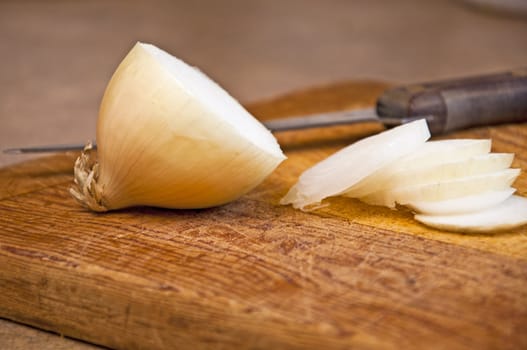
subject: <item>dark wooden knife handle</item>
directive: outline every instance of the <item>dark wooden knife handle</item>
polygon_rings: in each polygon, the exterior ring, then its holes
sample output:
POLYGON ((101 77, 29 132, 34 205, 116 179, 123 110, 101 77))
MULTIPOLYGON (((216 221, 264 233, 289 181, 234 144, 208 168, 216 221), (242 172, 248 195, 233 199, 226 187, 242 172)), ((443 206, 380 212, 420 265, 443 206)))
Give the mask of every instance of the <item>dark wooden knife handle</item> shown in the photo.
POLYGON ((400 118, 416 116, 431 116, 428 123, 432 134, 436 135, 459 129, 505 123, 523 122, 527 120, 527 67, 504 73, 444 81, 411 85, 393 88, 384 92, 377 102, 377 111, 380 117, 400 118))

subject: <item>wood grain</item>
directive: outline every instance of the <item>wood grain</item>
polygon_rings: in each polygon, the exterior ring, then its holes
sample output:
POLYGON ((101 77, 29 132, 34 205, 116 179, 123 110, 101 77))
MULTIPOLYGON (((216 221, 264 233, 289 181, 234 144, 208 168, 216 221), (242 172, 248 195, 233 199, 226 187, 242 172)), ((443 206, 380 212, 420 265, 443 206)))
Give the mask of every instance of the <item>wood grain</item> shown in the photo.
MULTIPOLYGON (((79 207, 67 192, 73 155, 57 155, 0 171, 0 316, 106 346, 125 349, 208 348, 235 348, 424 349, 526 349, 527 337, 523 327, 527 321, 527 234, 525 227, 494 235, 462 235, 428 229, 414 222, 409 213, 368 206, 349 199, 329 199, 329 207, 306 213, 276 204, 303 169, 352 141, 381 129, 380 125, 364 124, 304 133, 292 132, 277 135, 289 158, 262 185, 234 203, 213 209, 180 211, 146 208, 136 208, 105 214, 94 214, 79 207)), ((263 119, 302 113, 370 105, 384 84, 363 82, 320 88, 249 106, 250 110, 263 119)), ((452 136, 493 137, 495 151, 516 152, 515 166, 527 168, 527 128, 525 124, 469 130, 452 136)), ((527 195, 527 180, 524 173, 515 184, 520 194, 527 195)))

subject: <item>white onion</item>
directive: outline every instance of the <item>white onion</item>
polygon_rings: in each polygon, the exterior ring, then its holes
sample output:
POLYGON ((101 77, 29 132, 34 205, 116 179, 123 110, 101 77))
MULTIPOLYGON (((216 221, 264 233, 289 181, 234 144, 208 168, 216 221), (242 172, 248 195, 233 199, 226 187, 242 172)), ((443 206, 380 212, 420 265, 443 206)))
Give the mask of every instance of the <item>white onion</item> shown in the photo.
POLYGON ((406 204, 416 212, 426 215, 445 215, 462 214, 480 211, 497 205, 509 198, 515 191, 514 187, 503 190, 489 191, 480 193, 473 195, 444 200, 442 201, 411 201, 406 204))
MULTIPOLYGON (((309 169, 301 176, 299 181, 282 200, 283 204, 292 203, 296 207, 302 208, 331 195, 340 195, 357 198, 367 203, 395 208, 397 204, 404 205, 417 212, 416 219, 427 225, 457 231, 491 230, 514 227, 527 222, 527 213, 522 208, 524 199, 520 197, 511 197, 515 191, 511 186, 520 173, 520 169, 510 169, 514 154, 498 153, 489 153, 491 149, 491 141, 469 139, 420 142, 418 136, 405 134, 413 141, 413 149, 409 150, 408 139, 401 143, 404 149, 397 157, 392 150, 390 158, 382 156, 386 140, 400 142, 400 139, 374 136, 348 147, 309 169), (492 214, 484 221, 481 213, 492 213, 493 209, 502 214, 502 218, 492 214), (521 210, 512 214, 511 210, 521 210)), ((403 136, 401 126, 390 131, 391 135, 403 136)), ((391 143, 389 149, 397 148, 397 144, 391 143)))
POLYGON ((444 230, 466 232, 483 232, 504 230, 527 224, 527 198, 522 197, 513 195, 499 204, 481 211, 466 214, 452 215, 430 215, 418 214, 414 216, 416 220, 429 226, 444 230))
POLYGON ((434 201, 450 199, 479 193, 494 190, 502 190, 511 186, 520 173, 520 169, 508 169, 500 171, 461 178, 457 179, 399 188, 396 188, 390 191, 393 196, 398 203, 404 205, 412 201, 434 201))
POLYGON ((236 199, 262 182, 285 157, 272 134, 223 89, 200 71, 153 45, 137 43, 118 67, 107 87, 102 101, 97 124, 98 163, 94 165, 89 152, 85 152, 79 159, 75 167, 76 186, 70 191, 79 202, 93 210, 103 211, 139 205, 145 205, 172 208, 201 208, 220 205, 236 199))
MULTIPOLYGON (((413 152, 382 168, 364 179, 346 191, 344 195, 349 197, 358 198, 365 196, 382 188, 393 187, 393 184, 388 184, 396 178, 401 178, 406 176, 406 174, 413 174, 417 169, 430 168, 436 165, 441 165, 446 162, 451 162, 462 161, 471 157, 485 154, 490 152, 491 142, 487 140, 459 139, 461 140, 454 140, 429 141, 413 152)), ((412 179, 419 178, 417 174, 412 179)))
POLYGON ((373 193, 390 189, 396 189, 402 187, 433 183, 444 181, 506 169, 510 166, 515 156, 509 153, 493 153, 489 154, 480 155, 450 163, 436 164, 430 166, 414 167, 397 166, 400 164, 391 165, 390 168, 382 172, 382 178, 377 175, 378 181, 374 183, 369 177, 365 179, 370 181, 363 181, 365 185, 356 189, 352 188, 343 195, 356 198, 365 197, 373 193))
POLYGON ((325 198, 341 194, 360 181, 384 166, 413 151, 423 144, 430 136, 426 121, 421 119, 361 140, 341 150, 307 170, 301 175, 298 181, 281 200, 281 204, 291 204, 296 208, 304 208, 310 205, 319 203, 325 198))
POLYGON ((472 157, 464 160, 436 165, 429 167, 410 169, 406 169, 393 173, 387 181, 386 187, 395 188, 413 185, 424 184, 455 179, 507 169, 512 163, 514 154, 495 153, 472 157))

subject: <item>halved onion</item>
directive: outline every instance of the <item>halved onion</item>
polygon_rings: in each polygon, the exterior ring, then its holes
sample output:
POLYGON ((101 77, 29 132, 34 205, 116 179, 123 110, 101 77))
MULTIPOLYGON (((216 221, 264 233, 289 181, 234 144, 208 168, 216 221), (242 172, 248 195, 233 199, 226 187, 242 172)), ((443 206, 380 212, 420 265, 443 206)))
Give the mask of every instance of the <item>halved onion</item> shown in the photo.
POLYGON ((166 52, 150 44, 137 43, 117 68, 108 85, 101 103, 97 125, 97 163, 89 146, 75 164, 75 184, 70 193, 83 205, 95 211, 105 211, 141 205, 180 209, 189 208, 203 208, 221 205, 237 199, 261 183, 285 158, 274 136, 232 97, 216 83, 198 70, 166 52))
POLYGON ((360 181, 379 169, 422 146, 430 136, 426 121, 422 119, 380 133, 357 142, 341 150, 307 170, 301 175, 298 181, 281 200, 281 204, 291 204, 296 208, 304 208, 310 205, 319 203, 325 198, 341 194, 360 181))
POLYGON ((508 229, 522 225, 527 224, 527 198, 522 197, 513 195, 496 206, 491 207, 481 211, 466 214, 452 215, 429 215, 419 214, 415 215, 415 219, 420 222, 429 226, 444 230, 466 232, 481 232, 496 231, 508 229))

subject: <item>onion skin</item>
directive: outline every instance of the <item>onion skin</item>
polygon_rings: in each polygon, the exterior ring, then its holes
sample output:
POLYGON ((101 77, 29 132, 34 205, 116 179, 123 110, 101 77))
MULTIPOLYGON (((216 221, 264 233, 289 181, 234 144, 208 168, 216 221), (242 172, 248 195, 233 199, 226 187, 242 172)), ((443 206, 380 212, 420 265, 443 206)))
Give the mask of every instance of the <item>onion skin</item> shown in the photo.
MULTIPOLYGON (((169 208, 203 208, 221 205, 237 199, 263 181, 285 158, 274 138, 264 127, 227 94, 209 80, 201 82, 233 108, 233 113, 246 113, 251 130, 260 137, 270 140, 267 149, 261 148, 228 121, 229 116, 221 115, 203 102, 203 98, 186 88, 185 84, 153 55, 148 46, 138 42, 125 58, 114 73, 102 99, 97 126, 98 158, 98 171, 92 178, 91 190, 84 192, 85 183, 76 194, 91 196, 91 200, 80 201, 93 210, 102 211, 141 205, 169 208), (94 198, 97 205, 90 205, 94 198)), ((189 71, 197 79, 207 79, 203 74, 189 71)))

